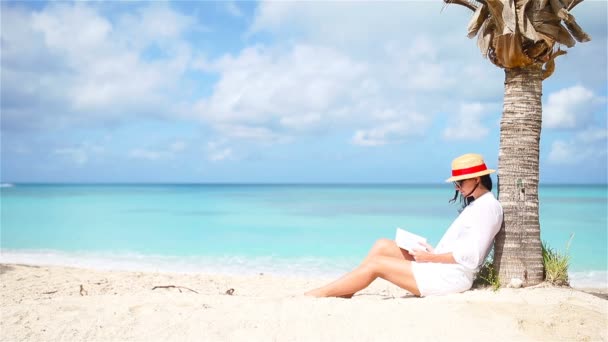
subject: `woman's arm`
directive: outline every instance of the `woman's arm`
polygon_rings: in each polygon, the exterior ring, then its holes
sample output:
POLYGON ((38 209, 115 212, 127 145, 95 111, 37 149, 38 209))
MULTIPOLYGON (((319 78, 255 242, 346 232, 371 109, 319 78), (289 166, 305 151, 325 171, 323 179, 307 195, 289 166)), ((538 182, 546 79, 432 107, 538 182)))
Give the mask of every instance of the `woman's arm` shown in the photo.
POLYGON ((410 252, 416 262, 427 262, 440 263, 455 264, 457 263, 454 257, 452 252, 447 253, 439 254, 430 253, 426 251, 422 251, 414 251, 410 252))

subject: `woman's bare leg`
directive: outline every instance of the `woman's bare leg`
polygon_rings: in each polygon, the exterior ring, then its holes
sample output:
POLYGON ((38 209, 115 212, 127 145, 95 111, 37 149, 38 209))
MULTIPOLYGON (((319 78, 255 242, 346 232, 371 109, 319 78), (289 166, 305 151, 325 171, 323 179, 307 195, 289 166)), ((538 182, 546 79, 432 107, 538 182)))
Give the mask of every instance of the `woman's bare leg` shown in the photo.
POLYGON ((414 261, 414 259, 406 250, 399 248, 394 240, 386 239, 378 239, 368 253, 367 257, 364 260, 364 262, 370 258, 377 256, 385 256, 414 261))
MULTIPOLYGON (((402 249, 396 245, 395 241, 388 239, 378 239, 370 250, 367 256, 363 261, 360 267, 367 262, 372 259, 379 256, 388 257, 394 258, 398 260, 405 260, 414 261, 413 257, 406 251, 402 249)), ((355 292, 344 294, 336 297, 351 298, 356 291, 355 292)), ((349 275, 346 275, 337 281, 339 281, 347 277, 349 275)), ((311 291, 307 293, 308 295, 314 291, 311 291)), ((350 273, 354 273, 358 268, 352 272, 350 273)))
POLYGON ((318 297, 349 297, 353 294, 369 286, 373 281, 379 277, 388 281, 416 295, 420 295, 411 267, 411 261, 387 256, 375 256, 367 258, 359 267, 335 281, 320 288, 307 292, 306 295, 318 297))

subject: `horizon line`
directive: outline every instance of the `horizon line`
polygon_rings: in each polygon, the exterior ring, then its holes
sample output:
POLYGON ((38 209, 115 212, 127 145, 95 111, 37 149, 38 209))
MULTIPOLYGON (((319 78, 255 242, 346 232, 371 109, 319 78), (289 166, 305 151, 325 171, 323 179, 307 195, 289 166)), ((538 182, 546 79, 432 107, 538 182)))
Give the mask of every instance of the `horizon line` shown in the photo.
MULTIPOLYGON (((377 186, 406 185, 445 185, 450 182, 328 182, 245 182, 157 182, 136 182, 120 181, 116 182, 96 181, 85 182, 47 181, 39 182, 41 181, 12 182, 8 181, 0 181, 1 185, 290 185, 294 186, 299 185, 309 186, 356 185, 373 185, 377 186)), ((608 186, 608 183, 576 183, 566 182, 562 183, 556 182, 543 182, 538 185, 580 186, 608 186)))

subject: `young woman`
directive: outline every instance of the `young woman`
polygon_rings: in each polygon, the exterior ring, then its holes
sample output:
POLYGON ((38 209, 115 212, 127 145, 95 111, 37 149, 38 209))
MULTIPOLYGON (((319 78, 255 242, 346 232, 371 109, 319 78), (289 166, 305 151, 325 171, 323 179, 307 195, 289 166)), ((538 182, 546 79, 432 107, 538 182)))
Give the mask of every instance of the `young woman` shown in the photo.
POLYGON ((413 251, 409 252, 397 246, 394 240, 382 239, 377 241, 361 264, 357 268, 335 281, 322 287, 309 291, 306 295, 318 297, 340 297, 349 298, 372 283, 378 276, 418 296, 435 295, 462 292, 471 288, 476 273, 490 251, 495 236, 500 229, 503 219, 502 207, 492 193, 492 181, 489 175, 496 171, 487 168, 482 156, 477 154, 465 154, 452 161, 452 176, 446 182, 453 182, 456 190, 454 202, 459 194, 463 208, 460 214, 447 230, 435 249, 429 243, 424 246, 426 250, 413 251))

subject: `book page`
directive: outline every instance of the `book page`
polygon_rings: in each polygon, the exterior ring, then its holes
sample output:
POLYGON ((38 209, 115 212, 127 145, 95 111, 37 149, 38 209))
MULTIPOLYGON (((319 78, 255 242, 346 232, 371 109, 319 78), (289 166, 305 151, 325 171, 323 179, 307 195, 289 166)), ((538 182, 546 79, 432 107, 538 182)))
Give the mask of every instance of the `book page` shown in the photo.
POLYGON ((415 234, 405 230, 401 228, 397 228, 395 240, 397 245, 401 248, 407 250, 407 251, 426 250, 426 247, 420 243, 426 243, 426 238, 415 234))

